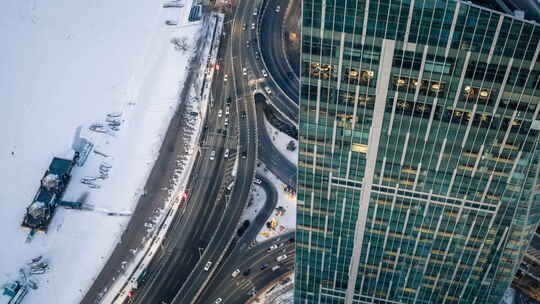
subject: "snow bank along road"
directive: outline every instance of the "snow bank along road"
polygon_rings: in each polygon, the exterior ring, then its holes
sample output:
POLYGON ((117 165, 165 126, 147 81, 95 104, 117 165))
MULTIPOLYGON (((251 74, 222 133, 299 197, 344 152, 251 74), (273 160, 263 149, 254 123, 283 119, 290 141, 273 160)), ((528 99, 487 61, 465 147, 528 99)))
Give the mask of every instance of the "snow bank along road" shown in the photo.
MULTIPOLYGON (((21 229, 20 224, 26 205, 31 201, 40 179, 52 156, 67 156, 75 129, 104 119, 106 113, 121 112, 123 122, 119 132, 89 135, 89 139, 96 144, 95 148, 108 156, 92 153, 84 167, 75 169, 72 181, 65 196, 65 200, 77 200, 85 191, 89 194, 87 200, 99 210, 131 212, 144 191, 144 184, 157 157, 168 124, 178 104, 178 94, 185 76, 189 53, 176 51, 169 40, 185 37, 188 44, 193 42, 199 31, 197 23, 186 23, 190 7, 163 9, 162 3, 142 0, 98 0, 87 2, 60 0, 54 2, 6 0, 2 2, 0 34, 5 44, 0 51, 3 67, 0 71, 0 98, 3 102, 0 117, 4 132, 0 136, 0 166, 3 170, 0 183, 8 186, 0 194, 0 236, 5 244, 9 244, 9 250, 0 250, 0 283, 19 278, 18 269, 30 259, 40 255, 46 256, 51 266, 50 271, 37 278, 38 289, 31 291, 25 299, 25 303, 77 303, 97 276, 129 221, 128 217, 111 217, 103 213, 58 209, 47 235, 38 234, 30 244, 24 242, 27 231, 21 229), (100 189, 91 189, 78 182, 83 177, 96 174, 100 163, 106 159, 112 166, 109 179, 102 182, 100 189), (165 26, 166 19, 178 21, 178 26, 165 26)), ((0 304, 7 299, 2 296, 0 304)))

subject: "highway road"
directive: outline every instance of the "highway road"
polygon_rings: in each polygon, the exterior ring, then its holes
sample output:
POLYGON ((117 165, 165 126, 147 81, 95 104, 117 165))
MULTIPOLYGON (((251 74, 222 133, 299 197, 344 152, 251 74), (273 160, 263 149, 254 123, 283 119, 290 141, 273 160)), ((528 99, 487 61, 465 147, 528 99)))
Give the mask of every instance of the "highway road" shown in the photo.
MULTIPOLYGON (((238 1, 229 36, 230 43, 224 61, 225 70, 233 89, 232 95, 236 102, 239 116, 239 144, 240 158, 235 185, 224 209, 224 213, 221 221, 212 223, 216 232, 211 240, 209 245, 202 254, 201 258, 185 281, 185 283, 170 303, 184 304, 193 303, 208 281, 230 247, 237 228, 239 219, 246 203, 255 173, 255 165, 257 157, 257 132, 256 113, 252 93, 255 88, 255 82, 247 64, 244 60, 245 44, 245 33, 242 29, 242 25, 250 19, 254 1, 238 1), (203 270, 208 262, 212 263, 208 271, 203 270)), ((222 85, 219 80, 214 82, 217 87, 222 85)))
MULTIPOLYGON (((287 98, 267 79, 262 74, 262 64, 256 58, 254 49, 257 30, 251 30, 251 24, 256 22, 258 16, 253 16, 253 11, 260 2, 243 0, 236 3, 234 15, 226 17, 224 30, 227 34, 218 53, 218 62, 221 67, 216 76, 212 85, 213 106, 205 125, 204 141, 201 145, 198 165, 194 169, 190 186, 190 195, 183 213, 173 221, 160 250, 149 265, 145 283, 134 292, 134 297, 129 299, 129 303, 193 303, 198 299, 206 299, 200 296, 209 282, 213 285, 215 272, 217 278, 222 274, 220 261, 229 262, 229 257, 241 257, 258 231, 255 227, 262 225, 267 217, 262 215, 258 219, 240 240, 234 239, 239 225, 238 221, 247 201, 255 171, 255 165, 258 154, 258 140, 265 141, 264 134, 258 138, 258 127, 261 121, 258 117, 252 92, 267 86, 271 87, 273 104, 282 102, 284 111, 278 107, 283 113, 297 121, 297 106, 287 98), (231 183, 233 167, 237 169, 233 190, 230 193, 224 189, 231 183), (230 101, 230 111, 228 127, 224 122, 225 104, 230 101), (230 149, 230 157, 226 160, 223 156, 225 149, 230 149), (212 262, 208 272, 203 269, 208 262, 212 262), (223 136, 226 129, 228 136, 223 136), (220 108, 222 113, 218 115, 220 108)), ((254 282, 262 286, 280 272, 258 277, 254 282)), ((256 250, 244 254, 264 254, 264 250, 260 252, 256 250)), ((262 260, 275 258, 272 254, 262 260)), ((288 259, 293 259, 293 252, 288 259)), ((297 169, 290 169, 295 173, 297 169)))

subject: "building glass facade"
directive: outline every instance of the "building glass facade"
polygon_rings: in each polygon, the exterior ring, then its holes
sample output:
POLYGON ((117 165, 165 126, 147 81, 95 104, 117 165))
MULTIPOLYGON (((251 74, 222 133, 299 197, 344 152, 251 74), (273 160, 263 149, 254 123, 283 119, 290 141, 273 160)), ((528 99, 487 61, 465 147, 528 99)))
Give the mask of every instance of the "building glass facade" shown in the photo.
POLYGON ((499 303, 538 224, 540 202, 538 193, 540 66, 538 62, 540 27, 531 22, 504 13, 495 7, 451 0, 303 0, 299 149, 295 300, 296 304, 327 303, 337 304, 366 303, 499 303))

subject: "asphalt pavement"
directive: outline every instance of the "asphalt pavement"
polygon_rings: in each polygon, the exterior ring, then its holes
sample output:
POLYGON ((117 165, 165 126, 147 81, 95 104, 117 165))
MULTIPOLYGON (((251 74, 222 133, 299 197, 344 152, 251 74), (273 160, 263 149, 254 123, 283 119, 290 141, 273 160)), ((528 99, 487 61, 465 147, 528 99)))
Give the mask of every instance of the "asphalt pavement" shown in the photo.
POLYGON ((265 126, 264 117, 264 111, 265 101, 258 100, 256 101, 257 117, 257 122, 259 133, 260 146, 258 146, 259 152, 259 158, 273 174, 277 176, 282 181, 288 185, 296 188, 296 178, 297 170, 296 165, 291 162, 276 148, 269 135, 265 126))

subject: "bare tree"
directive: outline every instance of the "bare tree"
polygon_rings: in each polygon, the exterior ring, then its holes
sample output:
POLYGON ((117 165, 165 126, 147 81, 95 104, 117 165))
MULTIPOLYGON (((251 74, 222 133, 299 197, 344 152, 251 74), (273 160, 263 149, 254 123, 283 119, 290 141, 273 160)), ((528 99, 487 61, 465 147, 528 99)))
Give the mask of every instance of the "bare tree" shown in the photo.
POLYGON ((176 37, 171 39, 171 43, 173 44, 176 51, 186 52, 187 51, 190 49, 190 46, 187 41, 187 37, 176 37))

